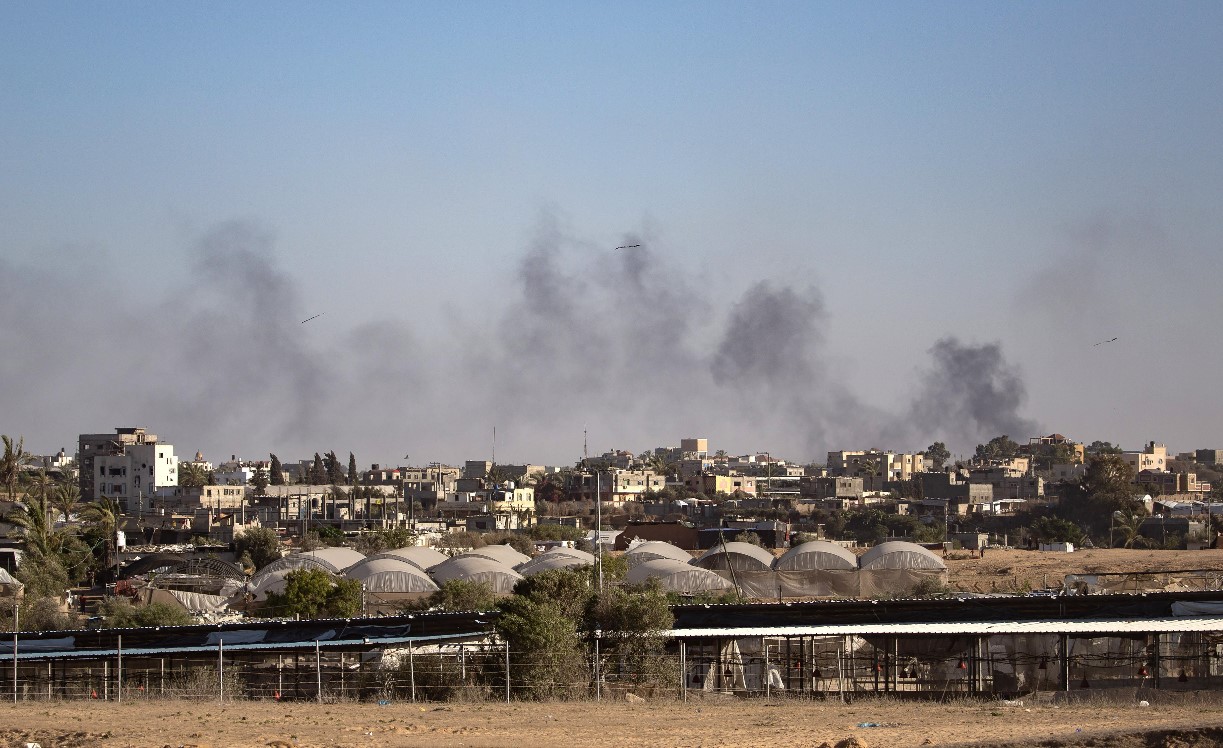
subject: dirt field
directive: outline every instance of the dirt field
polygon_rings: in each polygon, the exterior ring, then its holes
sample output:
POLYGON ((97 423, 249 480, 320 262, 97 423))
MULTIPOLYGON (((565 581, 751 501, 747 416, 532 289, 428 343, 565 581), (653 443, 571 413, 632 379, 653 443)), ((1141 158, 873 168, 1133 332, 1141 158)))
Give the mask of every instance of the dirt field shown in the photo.
POLYGON ((1216 745, 1223 734, 1223 698, 1182 696, 1166 704, 1158 693, 1150 707, 1138 707, 1133 699, 1058 705, 1038 696, 1016 705, 1003 702, 907 703, 890 700, 866 700, 847 705, 825 702, 716 699, 638 703, 410 704, 347 704, 172 702, 31 704, 0 707, 0 745, 19 746, 36 741, 44 748, 161 748, 165 746, 255 747, 318 746, 386 747, 395 746, 484 747, 507 746, 635 747, 800 746, 812 748, 853 738, 869 748, 974 745, 1110 746, 1121 748, 1216 745))
POLYGON ((949 586, 955 590, 977 592, 1013 592, 1059 585, 1066 574, 1077 574, 1198 569, 1207 569, 1223 572, 1223 550, 1179 551, 1109 549, 1089 549, 1066 553, 1055 553, 1020 550, 988 550, 983 558, 970 558, 967 551, 954 552, 946 561, 950 577, 949 586))

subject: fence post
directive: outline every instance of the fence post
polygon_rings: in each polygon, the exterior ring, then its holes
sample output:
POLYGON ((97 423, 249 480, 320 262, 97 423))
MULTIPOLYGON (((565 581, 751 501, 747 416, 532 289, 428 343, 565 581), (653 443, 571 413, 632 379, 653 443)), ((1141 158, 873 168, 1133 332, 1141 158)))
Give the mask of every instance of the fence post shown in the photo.
POLYGON ((323 699, 322 689, 321 668, 321 653, 319 641, 316 638, 316 671, 317 701, 321 703, 323 699))
POLYGON ((122 698, 123 672, 122 649, 122 636, 120 633, 117 638, 117 703, 122 703, 122 698))
POLYGON ((223 682, 224 670, 223 647, 223 638, 218 638, 218 683, 219 703, 223 704, 224 696, 223 682))
POLYGON ((510 660, 510 645, 508 640, 505 646, 505 687, 506 703, 510 703, 511 697, 511 683, 510 660))
POLYGON ((13 649, 12 661, 13 671, 13 700, 15 706, 18 700, 18 642, 19 620, 19 607, 18 602, 14 599, 13 649))
POLYGON ((765 637, 761 637, 763 655, 765 688, 766 696, 766 701, 771 700, 771 678, 769 668, 769 658, 767 641, 765 637))
POLYGON ((687 699, 687 668, 686 645, 686 640, 680 639, 680 663, 681 695, 682 701, 686 703, 687 699))
POLYGON ((601 701, 601 684, 602 678, 600 649, 601 629, 595 629, 594 665, 594 674, 596 689, 596 701, 601 701))
POLYGON ((109 664, 109 658, 103 660, 103 700, 108 702, 109 698, 110 675, 109 664))
POLYGON ((408 641, 409 661, 410 691, 411 702, 415 703, 417 699, 416 696, 416 688, 414 670, 414 646, 412 641, 408 641))

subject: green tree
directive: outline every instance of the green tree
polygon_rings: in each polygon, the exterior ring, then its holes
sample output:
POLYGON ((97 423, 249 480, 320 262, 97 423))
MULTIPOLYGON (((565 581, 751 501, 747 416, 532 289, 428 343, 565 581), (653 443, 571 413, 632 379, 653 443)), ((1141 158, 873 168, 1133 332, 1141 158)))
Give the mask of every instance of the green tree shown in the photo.
POLYGON ((297 569, 286 574, 284 591, 280 593, 269 592, 265 611, 272 615, 283 617, 299 616, 303 618, 328 617, 353 617, 361 612, 361 582, 351 579, 336 579, 322 569, 297 569))
POLYGON ((24 595, 34 598, 48 597, 62 599, 70 585, 69 574, 59 557, 52 553, 45 554, 35 551, 23 555, 22 561, 13 576, 25 586, 24 595))
POLYGON ((267 470, 261 465, 256 465, 255 469, 248 483, 252 486, 254 496, 259 497, 265 496, 267 492, 267 488, 270 483, 270 479, 267 470))
POLYGON ((1141 545, 1143 540, 1140 530, 1144 517, 1138 514, 1122 515, 1115 516, 1110 526, 1110 542, 1122 548, 1130 549, 1137 545, 1141 545))
POLYGON ((1020 446, 1006 435, 991 438, 987 443, 977 445, 975 454, 978 459, 1007 459, 1016 456, 1020 446))
POLYGON ((327 483, 333 485, 340 485, 344 483, 344 476, 339 459, 334 451, 330 451, 325 454, 324 462, 325 466, 327 483))
POLYGON ((1075 543, 1080 542, 1083 536, 1083 531, 1079 526, 1068 520, 1049 516, 1042 516, 1033 522, 1029 529, 1034 536, 1041 542, 1048 543, 1075 543))
POLYGON ((249 553, 250 559, 256 570, 260 569, 282 557, 278 533, 272 528, 257 527, 248 529, 234 538, 235 554, 239 557, 249 553))
POLYGON ((81 496, 78 483, 70 479, 66 479, 61 481, 56 485, 52 503, 56 511, 63 516, 65 522, 70 522, 72 517, 77 511, 81 496))
POLYGON ((101 551, 100 566, 108 569, 113 566, 116 555, 116 535, 119 520, 122 515, 121 509, 114 499, 104 497, 93 502, 86 504, 81 511, 81 519, 86 523, 97 530, 102 537, 103 542, 99 544, 99 549, 95 551, 95 556, 101 551))
POLYGON ((284 485, 284 473, 282 464, 276 454, 270 454, 269 479, 271 485, 284 485))
POLYGON ((373 529, 362 532, 356 543, 356 550, 368 556, 390 550, 412 546, 416 544, 416 535, 408 528, 397 528, 373 529))
POLYGON ((349 486, 357 486, 359 477, 355 456, 351 451, 349 455, 347 481, 349 486))
POLYGON ((951 455, 944 442, 937 441, 928 446, 924 454, 926 458, 930 459, 934 470, 941 471, 946 463, 950 459, 951 455))
POLYGON ((884 541, 889 533, 886 517, 881 511, 871 508, 864 508, 844 513, 845 524, 842 533, 860 543, 874 545, 884 541))
POLYGON ((210 473, 203 464, 183 461, 179 463, 178 478, 179 486, 185 488, 199 488, 203 486, 211 484, 211 478, 210 473))
POLYGON ((76 629, 79 625, 77 617, 73 614, 63 612, 60 608, 60 602, 62 598, 52 597, 27 597, 22 600, 20 607, 20 622, 22 631, 50 631, 76 629))
POLYGON ((313 485, 322 485, 326 483, 326 472, 322 456, 316 452, 314 458, 312 466, 309 472, 309 483, 313 485))
POLYGON ((586 691, 589 677, 586 665, 585 633, 581 628, 593 598, 593 582, 589 570, 551 570, 522 580, 515 586, 515 595, 497 603, 501 614, 497 620, 498 631, 510 644, 511 661, 519 690, 538 698, 562 697, 586 691))
POLYGON ((156 602, 145 605, 133 605, 130 599, 123 597, 106 597, 99 605, 100 628, 130 628, 160 626, 179 626, 190 625, 196 622, 186 610, 169 604, 156 602))
POLYGON ((1102 454, 1119 454, 1123 451, 1119 446, 1115 446, 1110 442, 1097 440, 1086 446, 1085 450, 1089 455, 1102 454))
POLYGON ((536 541, 565 541, 578 542, 584 540, 586 533, 580 529, 572 526, 553 524, 539 524, 528 528, 525 532, 526 536, 536 541))
POLYGON ((674 623, 668 599, 657 580, 652 580, 644 585, 607 587, 603 593, 593 598, 587 608, 583 629, 588 633, 601 632, 601 655, 605 660, 616 664, 615 670, 621 682, 665 686, 676 681, 678 677, 675 661, 663 656, 670 631, 674 623))
POLYGON ((10 502, 15 500, 16 488, 22 473, 22 468, 31 456, 24 450, 24 437, 15 441, 8 434, 0 437, 3 442, 4 452, 0 459, 0 481, 5 485, 10 502))
POLYGON ((50 541, 53 533, 52 516, 53 510, 48 499, 50 488, 45 491, 38 490, 28 492, 24 498, 24 505, 19 504, 5 516, 5 520, 23 529, 26 546, 31 551, 44 555, 50 554, 50 541))
POLYGON ((496 594, 491 586, 484 582, 461 579, 452 579, 443 583, 428 599, 428 608, 451 612, 488 611, 496 607, 496 594))

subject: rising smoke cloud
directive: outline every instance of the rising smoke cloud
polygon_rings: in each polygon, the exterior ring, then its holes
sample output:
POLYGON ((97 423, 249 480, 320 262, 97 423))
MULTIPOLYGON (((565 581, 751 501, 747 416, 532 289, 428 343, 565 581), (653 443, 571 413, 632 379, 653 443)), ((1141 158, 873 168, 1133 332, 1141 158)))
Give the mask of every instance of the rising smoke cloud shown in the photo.
POLYGON ((947 337, 934 345, 918 396, 907 412, 893 415, 854 396, 825 349, 830 316, 814 280, 794 284, 765 279, 752 282, 739 298, 727 304, 664 260, 640 236, 625 237, 632 249, 595 248, 575 235, 555 214, 545 214, 517 265, 515 291, 505 299, 453 320, 453 329, 426 337, 392 315, 343 329, 329 340, 300 323, 318 309, 305 308, 297 281, 276 258, 273 235, 253 221, 232 221, 207 230, 189 250, 190 282, 159 297, 104 292, 112 278, 92 272, 54 273, 12 263, 0 265, 5 351, 0 373, 4 380, 1 431, 24 434, 43 449, 72 445, 77 434, 126 425, 146 425, 186 454, 202 448, 208 457, 279 455, 292 460, 330 449, 384 457, 404 450, 414 462, 482 457, 490 453, 491 426, 498 426, 498 460, 568 463, 580 457, 583 432, 589 429, 592 449, 625 448, 638 451, 702 434, 731 451, 767 450, 794 460, 821 460, 828 449, 874 446, 918 450, 937 438, 964 449, 1000 433, 1029 436, 1034 426, 1017 415, 1025 397, 1021 381, 996 344, 971 346, 947 337))

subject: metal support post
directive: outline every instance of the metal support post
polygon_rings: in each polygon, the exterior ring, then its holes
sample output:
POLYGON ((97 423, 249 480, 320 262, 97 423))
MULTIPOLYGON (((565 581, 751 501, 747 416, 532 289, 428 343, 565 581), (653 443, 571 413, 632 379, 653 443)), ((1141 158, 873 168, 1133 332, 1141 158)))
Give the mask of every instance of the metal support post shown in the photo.
POLYGON ((223 645, 223 639, 218 639, 218 687, 219 703, 224 704, 224 668, 223 645))
POLYGON ((680 639, 680 661, 681 697, 683 702, 687 703, 687 667, 686 644, 686 640, 680 639))
POLYGON ((408 643, 409 663, 410 691, 410 696, 412 703, 416 702, 416 689, 414 669, 414 648, 413 644, 410 640, 408 643))
POLYGON ((321 671, 321 653, 319 641, 316 640, 316 700, 321 703, 323 699, 321 671))

